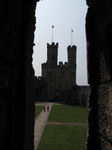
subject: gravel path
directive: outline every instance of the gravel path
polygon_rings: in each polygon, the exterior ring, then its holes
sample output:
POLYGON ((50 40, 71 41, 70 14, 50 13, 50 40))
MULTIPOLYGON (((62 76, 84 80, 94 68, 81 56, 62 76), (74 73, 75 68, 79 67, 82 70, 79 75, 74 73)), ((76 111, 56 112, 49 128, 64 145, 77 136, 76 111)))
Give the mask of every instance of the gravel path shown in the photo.
POLYGON ((87 126, 87 123, 71 123, 59 122, 49 122, 48 120, 47 125, 58 125, 71 126, 87 126))
POLYGON ((49 112, 46 111, 48 110, 44 111, 44 108, 39 115, 35 120, 34 133, 34 150, 37 150, 37 148, 39 144, 41 138, 45 127, 46 126, 49 115, 50 112, 52 107, 53 103, 39 103, 35 105, 44 106, 45 106, 46 109, 48 105, 49 107, 49 112))

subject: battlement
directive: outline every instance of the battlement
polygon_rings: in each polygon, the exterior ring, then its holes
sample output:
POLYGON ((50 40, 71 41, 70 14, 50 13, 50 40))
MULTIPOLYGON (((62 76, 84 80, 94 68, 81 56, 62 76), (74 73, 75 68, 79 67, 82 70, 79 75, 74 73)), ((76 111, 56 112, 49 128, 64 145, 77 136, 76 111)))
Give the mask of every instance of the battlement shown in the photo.
POLYGON ((70 44, 67 48, 67 50, 76 50, 76 46, 74 44, 72 47, 70 44))
POLYGON ((68 63, 66 62, 65 61, 63 65, 63 62, 59 62, 59 65, 57 66, 68 67, 68 63))
POLYGON ((41 67, 45 69, 45 68, 52 67, 56 67, 58 65, 54 64, 53 64, 46 62, 47 63, 43 63, 42 62, 41 67))
POLYGON ((54 44, 56 43, 52 42, 51 45, 48 43, 47 44, 47 48, 52 48, 50 47, 55 48, 53 47, 58 48, 58 43, 54 44))
POLYGON ((63 66, 63 62, 59 62, 59 66, 63 66))
MULTIPOLYGON (((59 62, 59 65, 54 65, 54 67, 69 67, 69 66, 68 62, 64 62, 63 64, 63 62, 59 62)), ((52 67, 51 66, 53 67, 53 64, 44 63, 40 64, 42 65, 42 68, 52 67)))

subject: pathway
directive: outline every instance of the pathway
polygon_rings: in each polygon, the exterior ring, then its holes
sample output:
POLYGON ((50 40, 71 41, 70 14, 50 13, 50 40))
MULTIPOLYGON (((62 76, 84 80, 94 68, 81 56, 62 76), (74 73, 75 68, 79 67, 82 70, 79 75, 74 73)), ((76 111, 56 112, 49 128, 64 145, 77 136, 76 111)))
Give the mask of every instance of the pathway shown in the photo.
POLYGON ((40 104, 37 103, 36 105, 48 107, 46 106, 49 106, 49 111, 48 113, 46 109, 45 113, 43 109, 42 111, 39 115, 35 120, 35 124, 34 131, 35 131, 34 136, 34 150, 37 150, 37 148, 39 144, 41 138, 45 127, 47 123, 48 117, 52 107, 53 103, 38 103, 40 104))
POLYGON ((71 126, 87 126, 87 123, 72 123, 60 122, 49 122, 48 120, 47 124, 50 125, 58 125, 71 126))

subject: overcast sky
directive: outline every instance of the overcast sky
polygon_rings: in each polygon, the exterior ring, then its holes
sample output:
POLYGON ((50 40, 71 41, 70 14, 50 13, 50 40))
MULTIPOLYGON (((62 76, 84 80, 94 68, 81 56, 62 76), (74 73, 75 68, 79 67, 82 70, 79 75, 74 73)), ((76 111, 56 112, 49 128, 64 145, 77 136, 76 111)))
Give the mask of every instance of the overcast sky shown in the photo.
POLYGON ((67 60, 67 49, 68 45, 71 45, 71 29, 73 29, 73 45, 77 45, 77 64, 76 83, 79 85, 86 85, 87 83, 87 60, 86 45, 85 24, 86 13, 87 11, 86 0, 55 0, 43 0, 38 3, 37 2, 36 17, 36 23, 35 40, 35 44, 33 58, 33 64, 35 71, 35 75, 37 76, 41 76, 41 64, 47 61, 47 43, 51 44, 52 42, 52 25, 54 26, 53 35, 53 40, 55 43, 59 42, 58 53, 58 63, 59 61, 66 62, 67 60))

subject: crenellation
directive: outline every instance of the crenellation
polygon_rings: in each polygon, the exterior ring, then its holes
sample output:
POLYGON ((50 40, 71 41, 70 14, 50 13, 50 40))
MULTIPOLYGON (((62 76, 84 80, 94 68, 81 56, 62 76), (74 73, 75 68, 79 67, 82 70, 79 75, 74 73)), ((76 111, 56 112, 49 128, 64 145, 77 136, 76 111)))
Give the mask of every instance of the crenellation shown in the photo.
POLYGON ((63 67, 61 66, 63 66, 63 62, 59 62, 59 66, 63 67))
POLYGON ((67 68, 68 66, 68 62, 66 62, 64 63, 67 68))
POLYGON ((48 43, 47 44, 47 48, 51 48, 51 46, 57 48, 58 48, 58 43, 54 44, 56 43, 52 42, 51 45, 48 43))

